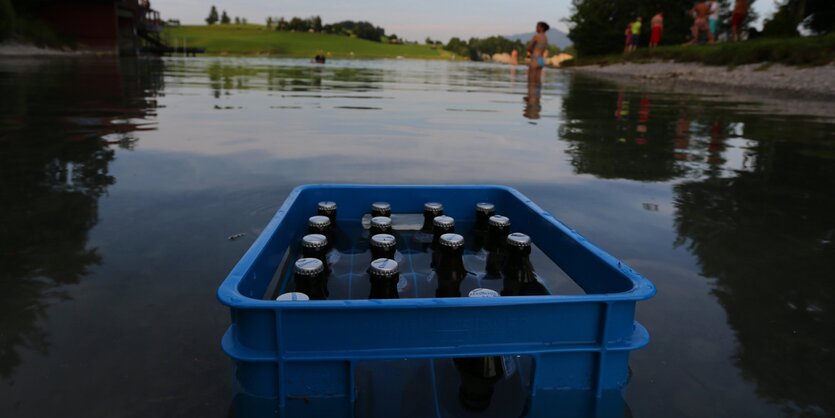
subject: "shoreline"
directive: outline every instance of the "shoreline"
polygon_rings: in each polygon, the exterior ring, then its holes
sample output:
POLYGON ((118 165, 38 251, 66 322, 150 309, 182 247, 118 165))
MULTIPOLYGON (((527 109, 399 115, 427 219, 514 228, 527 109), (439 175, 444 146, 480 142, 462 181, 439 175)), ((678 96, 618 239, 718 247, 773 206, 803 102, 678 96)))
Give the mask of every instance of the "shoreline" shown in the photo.
POLYGON ((812 67, 798 67, 767 63, 742 65, 734 67, 710 66, 694 63, 652 62, 650 63, 621 63, 602 66, 596 65, 569 67, 563 69, 575 73, 595 76, 616 81, 628 81, 650 84, 655 87, 673 87, 682 85, 686 87, 719 90, 723 92, 799 98, 806 100, 826 101, 835 99, 835 64, 812 67))

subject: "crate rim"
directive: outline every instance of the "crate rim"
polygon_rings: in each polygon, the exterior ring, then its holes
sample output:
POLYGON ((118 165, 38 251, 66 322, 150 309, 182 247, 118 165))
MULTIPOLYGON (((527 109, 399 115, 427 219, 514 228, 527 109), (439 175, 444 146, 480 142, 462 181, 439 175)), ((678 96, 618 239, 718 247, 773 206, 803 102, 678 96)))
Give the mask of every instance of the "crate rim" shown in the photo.
POLYGON ((230 308, 289 309, 333 309, 348 308, 389 309, 404 309, 425 307, 448 308, 476 308, 480 306, 503 305, 511 306, 562 303, 605 303, 646 300, 656 295, 656 288, 648 279, 599 247, 593 244, 580 234, 537 205, 530 199, 514 188, 502 185, 436 185, 362 184, 325 183, 300 185, 293 189, 262 232, 240 259, 220 285, 216 293, 217 300, 230 308), (411 189, 468 189, 497 190, 509 193, 531 208, 611 267, 619 271, 632 282, 632 288, 624 292, 578 295, 518 296, 496 298, 419 298, 376 300, 335 300, 307 301, 303 303, 256 299, 241 294, 238 290, 238 286, 268 240, 277 230, 284 217, 299 196, 307 190, 321 188, 362 189, 385 189, 390 188, 411 189))

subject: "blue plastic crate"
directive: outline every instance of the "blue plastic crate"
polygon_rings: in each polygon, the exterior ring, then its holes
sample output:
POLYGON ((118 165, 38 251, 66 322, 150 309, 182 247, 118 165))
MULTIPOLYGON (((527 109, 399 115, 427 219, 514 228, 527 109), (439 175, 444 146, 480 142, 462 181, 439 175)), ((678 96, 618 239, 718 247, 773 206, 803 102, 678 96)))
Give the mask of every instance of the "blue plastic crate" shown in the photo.
MULTIPOLYGON (((574 404, 577 415, 604 414, 623 407, 619 397, 610 395, 625 385, 628 378, 628 353, 649 343, 647 330, 634 320, 636 302, 652 297, 656 291, 652 283, 554 218, 516 190, 500 186, 429 186, 309 185, 296 188, 219 288, 217 298, 231 309, 231 324, 223 338, 222 347, 235 363, 236 398, 243 415, 322 416, 356 416, 357 372, 370 362, 496 355, 521 356, 531 360, 530 376, 522 377, 529 394, 525 410, 528 417, 553 411, 554 405, 574 404), (286 303, 263 299, 288 251, 306 231, 307 218, 315 213, 316 203, 325 199, 338 202, 338 222, 359 222, 373 201, 391 202, 394 213, 421 213, 425 201, 442 201, 445 213, 459 220, 473 219, 475 202, 492 201, 499 213, 512 218, 512 230, 527 233, 544 253, 577 283, 586 294, 484 298, 419 298, 388 300, 333 300, 286 303)), ((434 374, 442 360, 425 360, 434 374)), ((435 413, 442 415, 436 404, 435 413)))

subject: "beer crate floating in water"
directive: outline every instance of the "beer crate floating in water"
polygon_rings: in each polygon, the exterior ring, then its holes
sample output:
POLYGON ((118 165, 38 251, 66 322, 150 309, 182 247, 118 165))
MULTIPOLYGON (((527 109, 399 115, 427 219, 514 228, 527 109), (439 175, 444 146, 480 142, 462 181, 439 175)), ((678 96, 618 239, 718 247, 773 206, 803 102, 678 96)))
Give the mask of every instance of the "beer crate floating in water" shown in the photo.
MULTIPOLYGON (((235 361, 236 403, 248 415, 317 416, 368 416, 388 405, 380 399, 369 400, 381 387, 408 389, 416 378, 422 391, 419 399, 401 399, 388 403, 393 408, 418 403, 431 406, 432 415, 444 415, 449 395, 444 387, 452 358, 501 356, 520 366, 514 377, 526 394, 524 410, 531 416, 568 404, 596 411, 619 408, 611 393, 626 385, 628 374, 628 352, 648 344, 648 332, 634 320, 636 302, 654 296, 655 288, 647 279, 583 238, 515 190, 499 186, 418 186, 312 185, 296 188, 219 288, 217 298, 231 309, 232 323, 221 341, 224 351, 235 361), (335 300, 277 301, 264 298, 292 288, 284 265, 295 260, 300 241, 319 201, 337 201, 337 226, 361 225, 343 230, 350 242, 359 242, 363 221, 372 202, 389 201, 395 219, 421 213, 425 202, 443 202, 444 212, 463 226, 474 222, 476 202, 494 202, 497 212, 512 219, 511 231, 528 234, 538 249, 559 268, 538 269, 543 264, 532 258, 551 295, 484 298, 426 298, 417 293, 398 299, 370 300, 360 298, 362 292, 335 300), (562 294, 547 272, 563 272, 582 290, 582 294, 562 294)), ((338 277, 360 277, 367 266, 350 267, 347 274, 336 270, 352 259, 355 265, 366 252, 353 244, 340 249, 328 286, 338 277)), ((419 274, 430 274, 425 262, 412 261, 408 274, 416 293, 419 274)), ((405 243, 408 228, 398 232, 404 259, 419 254, 405 243)), ((388 411, 395 416, 404 411, 388 411)))

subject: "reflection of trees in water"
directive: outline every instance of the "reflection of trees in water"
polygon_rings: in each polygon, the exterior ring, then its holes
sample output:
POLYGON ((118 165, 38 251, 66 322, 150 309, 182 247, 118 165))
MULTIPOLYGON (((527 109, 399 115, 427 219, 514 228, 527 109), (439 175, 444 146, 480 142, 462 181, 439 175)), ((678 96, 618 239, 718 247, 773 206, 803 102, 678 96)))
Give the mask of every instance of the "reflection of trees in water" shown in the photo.
MULTIPOLYGON (((218 99, 221 95, 229 95, 233 90, 262 89, 272 91, 300 92, 330 90, 344 90, 354 92, 359 92, 381 89, 380 83, 384 80, 385 73, 382 69, 365 68, 335 67, 318 64, 287 66, 283 65, 267 66, 234 64, 222 61, 213 61, 205 69, 213 96, 218 99)), ((189 72, 188 70, 177 67, 177 71, 189 72)))
POLYGON ((78 283, 101 258, 96 249, 87 248, 88 231, 98 222, 98 199, 115 180, 107 170, 115 155, 111 145, 134 145, 128 138, 131 131, 148 129, 134 119, 147 118, 156 104, 153 98, 154 92, 162 87, 160 61, 103 61, 87 60, 38 61, 22 66, 16 64, 2 67, 6 80, 0 87, 5 99, 0 105, 4 120, 0 127, 0 253, 0 375, 8 378, 21 360, 19 351, 22 346, 45 355, 48 350, 48 335, 40 326, 49 304, 67 298, 60 286, 78 283))
MULTIPOLYGON (((809 153, 818 146, 795 142, 768 140, 768 133, 787 128, 763 120, 758 128, 764 136, 753 151, 756 157, 752 172, 743 171, 733 178, 709 177, 703 180, 675 185, 676 201, 675 225, 679 236, 677 244, 686 246, 698 259, 703 276, 715 279, 714 294, 727 313, 729 325, 736 331, 738 347, 735 359, 744 376, 756 382, 759 395, 782 406, 789 415, 835 415, 835 400, 831 392, 831 379, 835 372, 835 284, 835 246, 832 242, 835 231, 835 194, 835 159, 809 153)), ((795 137, 825 139, 814 135, 814 125, 791 124, 795 137)))
POLYGON ((601 177, 653 181, 687 178, 684 182, 674 185, 676 214, 677 245, 685 245, 697 258, 703 276, 716 281, 712 293, 723 306, 738 343, 735 361, 744 376, 756 383, 759 396, 781 406, 788 415, 835 415, 835 399, 831 395, 831 379, 835 372, 835 247, 835 140, 831 125, 797 117, 734 112, 734 103, 708 102, 683 96, 675 101, 619 90, 613 85, 576 77, 563 103, 566 122, 560 132, 561 138, 571 143, 569 153, 576 171, 601 177))

